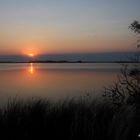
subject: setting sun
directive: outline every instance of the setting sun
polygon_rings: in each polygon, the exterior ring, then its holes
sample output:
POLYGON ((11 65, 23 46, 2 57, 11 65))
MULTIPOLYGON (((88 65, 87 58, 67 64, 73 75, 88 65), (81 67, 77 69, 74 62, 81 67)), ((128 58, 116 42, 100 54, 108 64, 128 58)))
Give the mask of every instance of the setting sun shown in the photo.
POLYGON ((34 57, 34 54, 32 53, 27 54, 31 57, 34 57))

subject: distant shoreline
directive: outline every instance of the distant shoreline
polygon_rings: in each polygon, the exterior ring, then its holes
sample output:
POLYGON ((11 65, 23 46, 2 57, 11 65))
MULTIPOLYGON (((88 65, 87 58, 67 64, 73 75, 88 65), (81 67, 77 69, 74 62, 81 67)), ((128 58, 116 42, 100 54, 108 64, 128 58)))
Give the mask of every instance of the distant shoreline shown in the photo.
POLYGON ((139 61, 67 61, 63 60, 57 61, 48 60, 46 61, 0 61, 0 63, 140 63, 139 61))

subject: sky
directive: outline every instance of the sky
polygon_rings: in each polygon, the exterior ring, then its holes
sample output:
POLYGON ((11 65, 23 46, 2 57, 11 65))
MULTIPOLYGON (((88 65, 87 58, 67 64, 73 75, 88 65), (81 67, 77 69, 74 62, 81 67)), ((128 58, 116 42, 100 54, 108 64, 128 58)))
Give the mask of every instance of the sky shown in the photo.
POLYGON ((136 40, 137 39, 136 35, 129 30, 128 27, 134 20, 140 20, 140 15, 139 17, 140 9, 140 0, 0 0, 0 55, 9 55, 7 54, 25 55, 30 53, 34 53, 35 55, 46 54, 65 54, 70 53, 74 54, 81 53, 94 53, 117 52, 129 52, 135 50, 136 40))

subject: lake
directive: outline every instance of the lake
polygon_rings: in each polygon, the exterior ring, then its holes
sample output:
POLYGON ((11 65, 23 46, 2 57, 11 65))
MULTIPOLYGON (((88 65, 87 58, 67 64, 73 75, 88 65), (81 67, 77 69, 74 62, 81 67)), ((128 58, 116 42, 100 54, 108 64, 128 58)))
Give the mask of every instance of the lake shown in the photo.
POLYGON ((38 97, 52 99, 61 99, 69 97, 77 97, 86 95, 88 93, 93 96, 96 97, 100 95, 101 95, 101 90, 102 92, 104 86, 108 86, 112 84, 116 80, 120 70, 121 66, 120 64, 110 63, 32 63, 9 63, 2 64, 1 62, 0 67, 0 102, 2 103, 8 100, 8 99, 17 97, 20 98, 27 98, 38 97))

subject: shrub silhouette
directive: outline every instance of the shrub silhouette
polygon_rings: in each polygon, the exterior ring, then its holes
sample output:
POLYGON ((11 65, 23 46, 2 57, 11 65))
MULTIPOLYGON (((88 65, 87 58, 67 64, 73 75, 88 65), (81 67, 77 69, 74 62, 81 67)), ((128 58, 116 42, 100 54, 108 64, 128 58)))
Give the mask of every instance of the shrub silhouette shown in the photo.
MULTIPOLYGON (((118 81, 114 83, 115 84, 108 88, 105 88, 105 92, 104 96, 109 98, 114 104, 118 105, 125 104, 129 104, 134 105, 137 109, 138 111, 140 108, 140 61, 139 56, 140 58, 139 48, 138 49, 137 57, 135 56, 133 60, 136 63, 130 64, 128 65, 124 64, 121 70, 121 72, 119 76, 118 77, 118 81)), ((140 34, 140 25, 138 21, 134 21, 130 26, 129 28, 133 31, 138 35, 140 34)), ((138 42, 137 46, 139 47, 139 43, 140 40, 138 40, 138 42)))
MULTIPOLYGON (((119 76, 118 77, 118 81, 114 83, 111 87, 105 88, 104 94, 103 96, 107 98, 105 99, 110 99, 108 100, 109 102, 111 101, 113 104, 118 106, 119 107, 123 106, 125 105, 133 107, 131 109, 135 112, 133 112, 135 115, 134 119, 132 123, 132 128, 136 130, 137 131, 132 131, 130 135, 128 135, 129 139, 133 139, 133 138, 136 134, 140 132, 140 94, 140 54, 139 50, 140 44, 140 38, 137 45, 138 49, 137 57, 136 55, 133 59, 133 61, 136 63, 130 64, 128 65, 124 64, 121 70, 121 72, 119 76)), ((134 21, 130 26, 129 28, 133 31, 139 36, 140 34, 140 25, 138 21, 134 21)), ((128 127, 125 128, 128 129, 128 127)), ((129 121, 128 123, 130 123, 129 121)))

